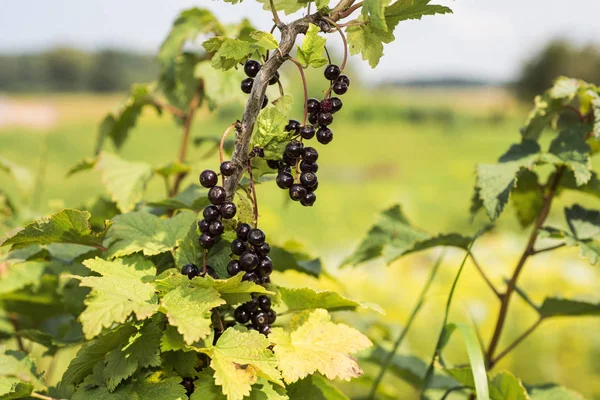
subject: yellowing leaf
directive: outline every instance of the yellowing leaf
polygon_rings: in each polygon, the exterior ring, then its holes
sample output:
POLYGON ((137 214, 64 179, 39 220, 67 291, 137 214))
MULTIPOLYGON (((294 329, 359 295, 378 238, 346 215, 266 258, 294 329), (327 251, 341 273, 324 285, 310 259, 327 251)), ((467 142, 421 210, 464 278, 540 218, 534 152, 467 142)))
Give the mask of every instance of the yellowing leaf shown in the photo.
POLYGON ((252 293, 267 294, 274 295, 275 293, 267 290, 262 286, 252 282, 246 281, 242 281, 243 273, 237 275, 226 279, 220 279, 216 280, 209 276, 202 278, 197 277, 192 280, 192 284, 199 287, 212 287, 218 292, 228 304, 237 304, 250 301, 252 293))
POLYGON ((271 50, 278 48, 279 46, 277 39, 270 33, 261 31, 255 31, 250 33, 250 37, 256 41, 256 44, 266 49, 271 50))
POLYGON ((331 322, 331 318, 326 310, 318 309, 309 314, 307 319, 302 325, 292 332, 287 332, 280 328, 274 328, 269 337, 274 346, 273 350, 280 370, 286 383, 292 383, 318 371, 330 380, 337 379, 349 380, 361 376, 362 372, 354 358, 349 355, 365 349, 372 345, 369 339, 356 330, 348 326, 331 322))

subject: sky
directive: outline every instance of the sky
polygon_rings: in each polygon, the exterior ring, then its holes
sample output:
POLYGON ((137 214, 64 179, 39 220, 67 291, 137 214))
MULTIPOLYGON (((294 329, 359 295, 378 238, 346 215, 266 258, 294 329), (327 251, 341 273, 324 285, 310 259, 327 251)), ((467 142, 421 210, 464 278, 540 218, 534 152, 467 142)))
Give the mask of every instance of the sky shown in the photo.
MULTIPOLYGON (((455 14, 426 17, 422 20, 401 22, 395 31, 396 41, 385 47, 385 54, 376 71, 372 71, 366 62, 356 60, 352 63, 366 80, 373 81, 392 79, 400 80, 446 76, 463 76, 496 81, 507 81, 514 78, 523 62, 552 38, 563 37, 580 44, 600 42, 600 24, 596 18, 600 13, 600 0, 432 0, 432 3, 448 5, 455 14)), ((271 15, 253 0, 246 0, 235 6, 217 0, 0 0, 0 53, 34 51, 60 45, 67 45, 90 50, 115 47, 155 53, 179 11, 194 6, 210 8, 223 22, 235 22, 247 16, 258 29, 269 30, 272 24, 271 15)), ((284 22, 294 17, 283 16, 284 22)))

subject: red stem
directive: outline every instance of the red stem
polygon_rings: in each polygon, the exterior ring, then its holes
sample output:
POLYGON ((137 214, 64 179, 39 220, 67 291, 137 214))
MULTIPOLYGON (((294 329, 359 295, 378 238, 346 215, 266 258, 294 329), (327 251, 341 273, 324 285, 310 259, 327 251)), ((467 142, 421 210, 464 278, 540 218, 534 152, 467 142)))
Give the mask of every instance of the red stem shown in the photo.
POLYGON ((346 38, 340 26, 334 21, 326 17, 323 17, 325 20, 335 26, 342 39, 344 46, 344 54, 342 63, 339 70, 343 71, 345 67, 347 60, 348 51, 347 49, 348 47, 346 38))
POLYGON ((256 191, 253 179, 251 163, 251 161, 249 158, 248 163, 248 169, 250 181, 250 184, 253 197, 253 201, 254 205, 253 209, 254 215, 253 213, 254 221, 254 227, 257 228, 258 218, 258 207, 256 191))

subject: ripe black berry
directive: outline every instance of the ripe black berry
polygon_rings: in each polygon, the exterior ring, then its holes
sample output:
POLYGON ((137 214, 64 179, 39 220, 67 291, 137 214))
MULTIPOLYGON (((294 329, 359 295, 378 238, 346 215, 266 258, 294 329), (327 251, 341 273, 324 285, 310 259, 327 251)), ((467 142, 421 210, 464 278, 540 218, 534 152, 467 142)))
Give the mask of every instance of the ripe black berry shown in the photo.
POLYGON ((259 276, 254 272, 246 272, 243 277, 242 280, 247 281, 254 282, 254 283, 258 282, 259 278, 259 276))
POLYGON ((225 176, 230 176, 234 173, 235 169, 235 168, 234 164, 230 161, 226 161, 222 163, 221 162, 220 168, 221 174, 225 176))
POLYGON ((296 164, 297 158, 293 157, 289 157, 288 155, 284 154, 282 158, 283 162, 288 166, 292 166, 296 164))
POLYGON ((246 271, 252 271, 258 266, 259 260, 258 256, 254 253, 249 251, 245 251, 240 257, 239 262, 242 269, 246 271))
POLYGON ((240 264, 239 266, 239 261, 235 260, 231 260, 227 265, 227 271, 230 276, 234 276, 238 274, 238 273, 242 271, 240 264))
POLYGON ((206 188, 210 188, 214 187, 217 183, 218 181, 218 177, 216 173, 214 171, 210 170, 204 170, 200 175, 199 180, 201 185, 206 188))
POLYGON ((270 252, 271 249, 269 243, 266 242, 261 245, 256 247, 255 249, 258 255, 263 256, 267 256, 270 252))
POLYGON ((268 311, 271 307, 271 301, 268 296, 262 295, 260 296, 259 296, 257 300, 258 300, 259 306, 263 311, 268 311))
POLYGON ((317 161, 318 157, 318 152, 315 148, 311 147, 305 147, 303 150, 302 156, 302 160, 311 163, 317 161))
POLYGON ((248 311, 252 313, 258 310, 259 308, 258 302, 256 298, 254 297, 252 297, 251 301, 244 303, 243 307, 248 311))
POLYGON ((239 224, 236 231, 237 237, 243 241, 247 241, 248 234, 252 228, 251 227, 250 225, 246 223, 241 223, 243 224, 239 224))
POLYGON ((307 109, 308 113, 313 114, 317 114, 320 110, 320 102, 318 99, 314 98, 309 98, 307 101, 307 109))
POLYGON ((286 155, 291 158, 298 158, 302 153, 303 147, 302 143, 301 143, 297 141, 290 141, 286 146, 285 151, 285 155, 286 155))
POLYGON ((268 319, 269 324, 273 324, 276 320, 276 314, 274 310, 271 309, 267 311, 266 312, 268 319))
POLYGON ((261 311, 254 313, 252 317, 252 324, 256 327, 262 327, 266 325, 268 325, 268 317, 266 313, 262 311, 261 311))
POLYGON ((210 222, 204 219, 203 219, 197 223, 200 231, 203 233, 208 233, 208 227, 209 229, 210 222))
POLYGON ((182 268, 181 273, 183 275, 185 275, 190 279, 198 275, 199 271, 197 266, 193 264, 187 264, 182 268))
POLYGON ((318 120, 318 113, 312 113, 308 115, 308 120, 310 124, 315 125, 317 124, 318 120))
POLYGON ((209 190, 208 194, 208 198, 211 203, 215 205, 220 205, 224 203, 226 199, 226 192, 224 188, 220 186, 214 186, 209 190))
POLYGON ((253 229, 249 232, 248 237, 248 242, 254 246, 258 246, 262 245, 265 241, 266 237, 263 231, 259 229, 253 229))
POLYGON ((241 81, 241 89, 243 93, 250 94, 253 86, 253 82, 254 82, 253 78, 247 78, 241 81))
POLYGON ((325 127, 323 127, 318 130, 316 135, 317 137, 318 142, 322 144, 326 144, 330 143, 333 139, 333 132, 329 129, 325 127))
POLYGON ((187 377, 182 379, 181 385, 185 388, 186 392, 186 394, 188 397, 192 395, 193 394, 195 389, 194 380, 193 378, 189 378, 187 377))
POLYGON ((282 189, 288 189, 293 185, 293 181, 294 181, 293 177, 290 173, 281 171, 283 172, 279 172, 276 178, 276 182, 278 186, 282 189))
POLYGON ((236 255, 241 255, 245 250, 246 252, 246 244, 240 239, 236 239, 232 241, 231 245, 231 249, 232 253, 236 255))
POLYGON ((295 201, 299 201, 303 199, 306 196, 307 192, 306 188, 299 184, 294 184, 289 190, 289 195, 291 199, 295 201))
POLYGON ((244 66, 244 71, 247 76, 251 78, 255 78, 258 73, 261 67, 261 65, 258 61, 254 60, 247 60, 244 66))
POLYGON ((318 170, 318 164, 315 162, 310 162, 303 160, 299 165, 302 172, 311 172, 316 173, 318 170))
POLYGON ((220 209, 220 213, 223 219, 230 219, 234 217, 236 214, 237 209, 235 204, 231 202, 226 202, 221 205, 220 209))
POLYGON ((214 237, 216 236, 220 236, 223 232, 224 230, 224 226, 222 222, 218 220, 211 222, 209 228, 209 234, 214 237))
POLYGON ((234 312, 234 317, 237 322, 241 324, 245 324, 245 323, 249 322, 251 314, 247 310, 242 307, 238 307, 234 312))
POLYGON ((320 112, 323 113, 329 113, 333 112, 333 103, 330 99, 326 99, 320 102, 320 112))
POLYGON ((210 205, 206 207, 205 207, 203 211, 203 216, 205 220, 210 221, 208 222, 214 221, 220 216, 220 212, 219 207, 218 207, 214 205, 210 205))
POLYGON ((286 131, 290 132, 294 132, 298 130, 300 128, 301 124, 300 122, 296 120, 290 119, 288 123, 285 128, 286 131))
POLYGON ((267 106, 269 101, 267 95, 265 95, 263 99, 263 103, 262 104, 261 109, 266 107, 267 106))
POLYGON ((265 325, 265 326, 260 327, 257 329, 259 333, 265 335, 263 336, 268 336, 270 333, 270 327, 269 325, 265 325))
POLYGON ((326 79, 331 81, 336 80, 340 76, 341 72, 340 68, 336 65, 331 64, 326 67, 324 71, 324 75, 326 79))
POLYGON ((315 133, 315 128, 311 125, 304 125, 306 126, 302 126, 299 130, 299 132, 302 138, 308 140, 314 137, 315 133))
POLYGON ((273 85, 277 83, 280 77, 280 75, 278 71, 276 71, 274 75, 269 81, 269 85, 273 85))
POLYGON ((266 160, 268 166, 272 169, 279 169, 281 166, 281 162, 278 160, 266 160))
POLYGON ((199 245, 205 249, 209 249, 214 245, 215 241, 215 239, 210 234, 206 233, 202 233, 199 238, 199 245))
POLYGON ((268 284, 272 281, 271 280, 269 276, 264 276, 266 277, 261 277, 260 279, 260 283, 264 285, 264 284, 268 284))
POLYGON ((316 199, 316 196, 314 192, 310 192, 305 196, 306 197, 299 202, 304 206, 311 206, 315 203, 316 199))
POLYGON ((260 277, 267 277, 272 273, 273 269, 272 261, 271 261, 269 257, 269 260, 265 262, 263 258, 257 267, 256 271, 260 277))
POLYGON ((327 113, 323 112, 318 114, 318 124, 321 126, 325 126, 330 125, 333 121, 333 116, 331 113, 327 113))
POLYGON ((273 265, 271 258, 267 256, 264 256, 260 261, 258 266, 266 269, 270 268, 272 271, 273 265))
POLYGON ((336 82, 333 86, 333 92, 338 95, 342 95, 346 93, 348 89, 348 85, 342 82, 336 82))
POLYGON ((343 83, 347 86, 349 87, 350 85, 350 80, 348 76, 344 75, 340 75, 338 79, 335 81, 338 83, 343 83))
POLYGON ((300 181, 303 186, 308 189, 312 189, 317 183, 317 175, 312 172, 303 172, 300 177, 300 181))
POLYGON ((330 98, 330 100, 332 103, 333 108, 332 111, 334 113, 338 111, 342 108, 343 105, 342 100, 336 97, 332 97, 334 98, 330 98))

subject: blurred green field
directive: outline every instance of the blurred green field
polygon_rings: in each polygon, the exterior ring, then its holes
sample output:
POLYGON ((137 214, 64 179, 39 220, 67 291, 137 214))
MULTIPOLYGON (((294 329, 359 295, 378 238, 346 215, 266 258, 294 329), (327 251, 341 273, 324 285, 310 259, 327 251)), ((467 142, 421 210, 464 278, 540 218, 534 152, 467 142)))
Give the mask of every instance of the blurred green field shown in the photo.
MULTIPOLYGON (((334 286, 359 300, 378 302, 387 312, 386 318, 365 313, 364 323, 380 319, 399 327, 404 323, 438 251, 410 256, 388 268, 374 262, 357 269, 335 269, 342 257, 348 253, 376 219, 378 213, 393 204, 401 203, 414 224, 432 232, 455 231, 473 233, 485 220, 481 218, 471 225, 468 213, 473 184, 475 164, 495 161, 511 144, 519 140, 518 130, 527 113, 527 105, 518 104, 500 88, 466 90, 366 89, 344 98, 345 104, 332 127, 335 137, 329 146, 319 146, 319 187, 317 204, 310 209, 289 204, 286 194, 271 182, 258 186, 261 225, 276 244, 292 240, 303 242, 314 254, 324 257, 328 271, 340 279, 316 281, 290 273, 281 274, 273 279, 299 285, 308 280, 316 287, 334 286)), ((23 113, 25 123, 36 109, 55 114, 57 122, 33 127, 17 121, 0 127, 0 155, 37 171, 43 165, 42 193, 39 199, 28 199, 39 204, 39 214, 45 214, 63 207, 78 207, 105 192, 96 172, 84 172, 67 179, 66 171, 80 159, 92 155, 99 120, 121 100, 121 95, 50 95, 0 98, 0 104, 10 104, 23 113)), ((554 380, 592 397, 600 399, 600 341, 597 334, 600 324, 592 319, 549 321, 510 357, 501 363, 498 370, 509 369, 532 385, 554 380)), ((521 283, 537 302, 549 295, 586 295, 597 300, 600 287, 598 272, 579 259, 576 252, 565 250, 550 256, 542 255, 531 261, 521 283)), ((121 151, 122 157, 158 165, 173 160, 178 150, 181 131, 168 117, 146 112, 121 151)), ((462 254, 450 251, 433 293, 401 351, 425 358, 430 357, 441 320, 441 308, 462 254)), ((497 226, 510 233, 492 233, 476 244, 475 253, 498 286, 512 269, 524 245, 521 232, 510 208, 497 226)), ((476 321, 487 343, 497 312, 497 304, 471 266, 467 266, 454 307, 452 321, 476 321)), ((216 113, 201 112, 192 129, 193 137, 219 137, 227 126, 241 115, 241 106, 229 106, 216 113)), ((195 168, 185 183, 193 183, 201 169, 217 167, 218 155, 209 146, 191 147, 188 159, 195 168), (202 158, 212 151, 210 159, 202 158)), ((508 343, 536 319, 533 314, 516 299, 503 342, 508 343)), ((551 218, 561 222, 561 204, 576 201, 590 204, 595 200, 570 194, 557 201, 551 218)), ((146 199, 159 200, 165 197, 163 182, 157 178, 148 187, 146 199)), ((386 383, 390 391, 401 390, 409 399, 415 393, 408 385, 389 379, 386 383)), ((0 171, 0 188, 18 199, 15 184, 0 171)), ((457 340, 448 353, 452 361, 463 362, 467 359, 457 340)))

